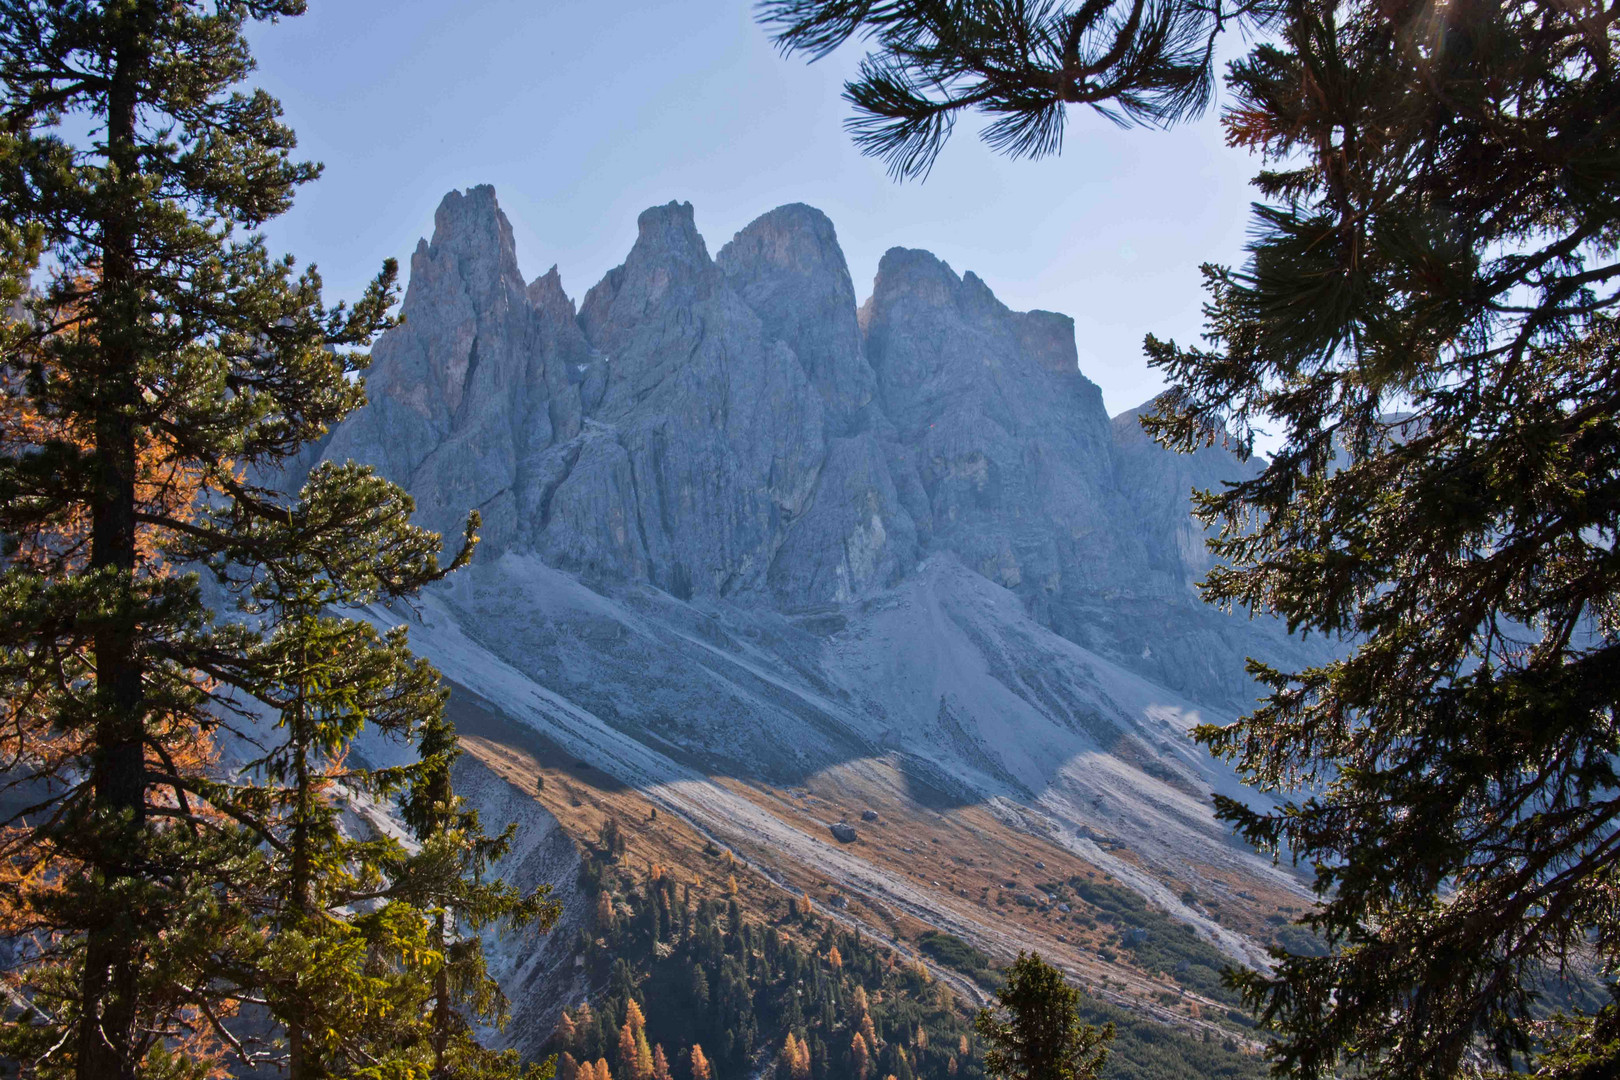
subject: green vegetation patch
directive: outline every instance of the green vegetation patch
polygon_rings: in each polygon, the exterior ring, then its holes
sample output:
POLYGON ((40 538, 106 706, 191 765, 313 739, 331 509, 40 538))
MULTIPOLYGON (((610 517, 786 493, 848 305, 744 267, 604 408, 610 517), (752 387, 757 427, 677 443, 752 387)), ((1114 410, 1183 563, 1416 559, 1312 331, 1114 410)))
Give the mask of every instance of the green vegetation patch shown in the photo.
POLYGON ((960 938, 946 932, 931 930, 923 933, 916 939, 919 949, 926 955, 943 965, 970 977, 980 986, 993 992, 1000 988, 1001 980, 989 956, 960 938))
POLYGON ((1223 1003, 1238 1004, 1239 996, 1223 984, 1221 973, 1231 962, 1212 945, 1198 937, 1194 929, 1147 903, 1137 892, 1119 884, 1078 876, 1066 883, 1075 896, 1096 910, 1096 919, 1113 924, 1119 936, 1119 947, 1130 955, 1133 965, 1147 972, 1168 975, 1183 987, 1223 1003))

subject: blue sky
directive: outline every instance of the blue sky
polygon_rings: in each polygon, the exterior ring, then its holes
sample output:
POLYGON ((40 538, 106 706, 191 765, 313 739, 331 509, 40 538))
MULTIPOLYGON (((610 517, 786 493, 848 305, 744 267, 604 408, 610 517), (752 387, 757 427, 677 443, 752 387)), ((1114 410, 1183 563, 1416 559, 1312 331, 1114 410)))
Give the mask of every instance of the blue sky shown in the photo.
POLYGON ((1011 307, 1056 309, 1075 317, 1082 370, 1101 386, 1111 413, 1137 405, 1161 385, 1140 356, 1145 331, 1190 341, 1200 330, 1200 262, 1240 259, 1255 161, 1224 146, 1214 117, 1167 132, 1118 129, 1090 112, 1071 112, 1063 156, 1036 162, 1005 160, 984 149, 968 116, 927 182, 896 184, 854 149, 840 124, 849 112, 838 92, 860 56, 856 47, 814 65, 778 56, 752 18, 751 0, 310 0, 308 15, 253 31, 258 83, 281 98, 306 156, 325 163, 324 178, 303 190, 293 211, 267 228, 273 246, 320 265, 331 298, 352 297, 389 254, 405 263, 418 237, 430 234, 434 208, 449 189, 491 182, 515 230, 520 263, 530 279, 558 263, 565 287, 577 300, 629 251, 640 210, 673 199, 690 201, 712 254, 755 216, 788 201, 817 205, 832 218, 862 299, 884 250, 895 245, 930 249, 960 271, 975 270, 1011 307))

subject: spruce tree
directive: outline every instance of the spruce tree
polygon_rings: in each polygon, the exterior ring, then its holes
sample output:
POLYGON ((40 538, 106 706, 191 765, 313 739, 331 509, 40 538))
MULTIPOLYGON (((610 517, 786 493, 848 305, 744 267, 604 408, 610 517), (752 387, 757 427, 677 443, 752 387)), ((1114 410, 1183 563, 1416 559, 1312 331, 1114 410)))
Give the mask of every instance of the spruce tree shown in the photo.
POLYGON ((392 895, 397 902, 412 904, 430 919, 429 942, 440 958, 434 965, 424 1037, 430 1056, 429 1076, 436 1080, 519 1077, 523 1080, 550 1080, 555 1061, 523 1066, 516 1051, 492 1052, 480 1045, 469 1021, 505 1026, 509 1005, 497 981, 489 974, 481 935, 492 927, 511 931, 544 932, 556 921, 561 907, 549 898, 549 885, 524 893, 490 873, 491 867, 508 853, 517 826, 513 825, 494 837, 485 833, 479 815, 455 794, 452 769, 461 753, 452 724, 443 715, 443 697, 417 729, 418 761, 401 804, 402 817, 422 846, 400 870, 392 895))
MULTIPOLYGON (((1008 967, 1005 984, 998 993, 998 1010, 982 1009, 975 1020, 975 1030, 986 1046, 984 1065, 987 1074, 1009 1080, 1095 1080, 1107 1058, 1106 1043, 1115 1035, 1112 1024, 1097 1028, 1082 1022, 1078 1013, 1079 992, 1066 983, 1060 971, 1045 963, 1038 954, 1022 954, 1008 967)), ((896 1062, 909 1076, 909 1069, 902 1049, 895 1047, 896 1062)))
POLYGON ((407 853, 389 834, 353 836, 341 823, 345 800, 363 796, 384 804, 431 762, 381 769, 357 766, 350 749, 362 730, 407 742, 442 715, 445 697, 437 671, 409 653, 404 627, 381 635, 368 621, 331 614, 335 609, 403 595, 440 576, 437 536, 409 524, 412 502, 401 490, 355 465, 318 465, 283 516, 221 522, 206 508, 196 518, 220 533, 240 536, 238 549, 217 558, 216 578, 235 599, 240 655, 219 665, 252 701, 275 711, 274 731, 251 730, 251 745, 263 751, 243 763, 240 782, 199 786, 212 803, 254 825, 267 852, 256 891, 267 946, 241 976, 285 1033, 285 1055, 264 1055, 285 1066, 289 1080, 348 1073, 398 1058, 402 1068, 413 1064, 409 1035, 428 1000, 428 974, 402 962, 434 953, 425 912, 396 901, 407 853))
MULTIPOLYGON (((1228 141, 1263 156, 1249 260, 1241 269, 1208 266, 1208 344, 1198 349, 1148 338, 1147 353, 1172 384, 1146 425, 1166 445, 1185 451, 1218 441, 1247 456, 1263 433, 1279 444, 1259 476, 1198 498, 1197 513, 1218 532, 1205 598, 1340 640, 1342 659, 1301 672, 1251 665, 1264 695, 1251 715, 1198 736, 1284 805, 1268 813, 1220 799, 1218 812, 1257 845, 1313 867, 1322 905, 1305 920, 1328 944, 1326 956, 1278 955, 1275 971, 1236 980, 1277 1039, 1277 1070, 1306 1078, 1333 1075, 1347 1060, 1373 1077, 1443 1077, 1494 1064, 1574 1077, 1620 1072, 1620 919, 1611 900, 1620 868, 1617 703, 1620 699, 1620 323, 1620 79, 1615 78, 1620 19, 1597 3, 1383 3, 1312 0, 1231 8, 1168 0, 1161 16, 1189 31, 1236 14, 1270 33, 1229 69, 1228 141), (1548 993, 1582 971, 1605 987, 1609 1002, 1548 993)), ((877 45, 850 92, 863 145, 913 175, 933 160, 956 112, 976 108, 1001 117, 989 132, 1040 132, 1089 54, 1053 49, 1069 19, 1129 28, 1133 4, 779 0, 764 11, 783 48, 819 52, 862 34, 877 45)), ((1118 59, 1155 43, 1133 27, 1118 59)), ((1055 150, 1052 140, 1024 141, 1010 150, 1055 150)))

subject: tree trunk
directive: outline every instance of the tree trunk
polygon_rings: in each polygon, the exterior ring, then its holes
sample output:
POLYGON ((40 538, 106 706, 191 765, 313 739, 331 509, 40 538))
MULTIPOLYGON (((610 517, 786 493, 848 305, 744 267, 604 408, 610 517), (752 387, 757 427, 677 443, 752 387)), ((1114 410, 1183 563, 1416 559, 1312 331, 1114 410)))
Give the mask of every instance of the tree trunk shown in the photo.
MULTIPOLYGON (((106 138, 112 174, 107 183, 125 190, 112 200, 102 224, 101 286, 107 299, 97 326, 103 367, 97 376, 94 434, 97 477, 91 515, 90 572, 115 576, 120 591, 133 591, 136 562, 136 432, 133 411, 139 402, 137 382, 139 307, 135 266, 134 195, 126 185, 139 167, 136 144, 137 100, 145 59, 138 25, 148 13, 137 9, 115 31, 106 138)), ((94 634, 98 718, 95 726, 91 781, 97 829, 91 860, 109 886, 134 872, 129 858, 138 854, 145 825, 142 666, 138 651, 138 626, 132 603, 120 604, 94 634)), ((88 934, 82 982, 82 1012, 79 1025, 77 1067, 80 1080, 135 1080, 139 1039, 136 1029, 139 959, 135 912, 119 909, 88 934)))
MULTIPOLYGON (((299 698, 294 707, 293 726, 293 747, 295 766, 296 801, 291 839, 291 892, 292 922, 306 930, 312 910, 312 876, 309 826, 313 805, 312 778, 309 763, 310 752, 306 708, 303 695, 306 655, 300 654, 299 698)), ((308 1039, 305 1027, 295 1008, 286 1024, 288 1047, 288 1080, 310 1080, 316 1070, 308 1052, 308 1039)))
MULTIPOLYGON (((447 1075, 446 1060, 450 1033, 451 1011, 449 982, 447 964, 441 964, 434 981, 433 1043, 434 1061, 432 1076, 435 1080, 442 1080, 447 1075)), ((436 917, 434 931, 436 943, 445 950, 448 960, 448 948, 445 916, 441 913, 436 917)))

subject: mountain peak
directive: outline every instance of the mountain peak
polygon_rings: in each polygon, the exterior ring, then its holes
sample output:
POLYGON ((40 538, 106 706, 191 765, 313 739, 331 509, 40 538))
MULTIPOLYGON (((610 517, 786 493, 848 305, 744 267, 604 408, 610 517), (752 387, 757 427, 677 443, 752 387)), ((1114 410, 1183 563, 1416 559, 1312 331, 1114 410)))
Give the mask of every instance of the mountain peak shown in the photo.
POLYGON ((545 274, 531 282, 526 291, 529 302, 539 311, 557 320, 572 321, 576 315, 574 301, 564 292, 558 266, 554 264, 545 274))
POLYGON ((474 257, 487 260, 493 254, 503 266, 516 267, 515 242, 510 224, 499 206, 494 188, 489 185, 478 185, 463 191, 452 190, 443 197, 435 213, 435 224, 431 247, 434 251, 443 250, 450 251, 462 257, 474 257))
POLYGON ((1072 317, 1059 313, 1036 309, 1017 314, 1015 318, 1015 328, 1024 351, 1036 359, 1043 368, 1054 373, 1080 375, 1074 321, 1072 317))
POLYGON ((680 305, 706 298, 712 291, 716 268, 696 227, 692 203, 674 201, 646 209, 638 217, 638 237, 623 265, 615 268, 588 291, 580 307, 579 324, 597 347, 605 347, 612 327, 623 330, 671 304, 680 305))
POLYGON ((708 256, 705 244, 695 225, 694 209, 691 203, 673 201, 646 209, 638 217, 638 237, 635 248, 671 253, 708 262, 708 256))
POLYGON ((854 287, 832 223, 822 211, 801 203, 782 205, 749 223, 717 254, 716 263, 742 299, 760 318, 766 335, 788 344, 823 398, 835 433, 850 430, 859 423, 858 415, 875 394, 875 377, 866 362, 855 307, 854 287))

